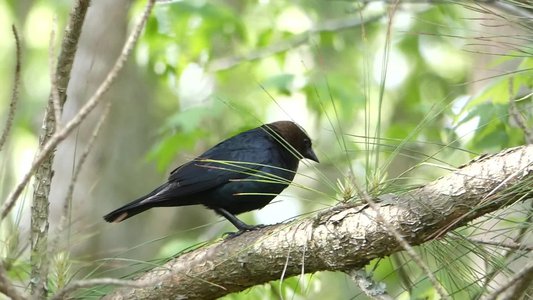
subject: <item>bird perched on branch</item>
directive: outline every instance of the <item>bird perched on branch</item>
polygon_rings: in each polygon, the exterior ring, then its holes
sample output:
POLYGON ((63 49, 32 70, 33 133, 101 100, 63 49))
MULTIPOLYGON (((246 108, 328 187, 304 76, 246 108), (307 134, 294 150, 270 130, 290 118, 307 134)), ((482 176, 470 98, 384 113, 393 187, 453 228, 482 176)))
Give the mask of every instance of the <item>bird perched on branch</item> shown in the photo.
POLYGON ((153 207, 165 207, 195 205, 201 204, 211 209, 228 220, 240 231, 247 231, 256 228, 239 220, 235 215, 264 207, 288 186, 293 180, 300 160, 304 158, 319 162, 312 148, 311 140, 303 129, 292 121, 280 121, 267 124, 236 135, 216 145, 195 159, 182 165, 171 172, 168 181, 148 194, 133 201, 105 215, 104 219, 108 222, 118 223, 153 207))

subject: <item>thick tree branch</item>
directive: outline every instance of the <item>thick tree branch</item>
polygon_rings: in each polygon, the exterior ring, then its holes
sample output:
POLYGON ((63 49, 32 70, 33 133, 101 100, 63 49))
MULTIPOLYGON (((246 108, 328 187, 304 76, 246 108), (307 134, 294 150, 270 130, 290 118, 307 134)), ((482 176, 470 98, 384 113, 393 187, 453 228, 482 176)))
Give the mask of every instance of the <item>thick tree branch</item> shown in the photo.
POLYGON ((158 284, 144 288, 121 288, 106 296, 105 299, 206 299, 215 298, 259 284, 280 278, 283 271, 286 277, 302 274, 302 267, 306 274, 324 270, 349 271, 363 266, 376 257, 384 257, 403 249, 398 241, 377 220, 377 214, 382 216, 401 233, 406 241, 412 245, 418 245, 435 238, 480 216, 531 196, 532 184, 530 175, 533 170, 533 146, 524 146, 506 150, 494 155, 480 157, 458 170, 427 185, 400 195, 385 195, 376 200, 382 201, 376 211, 369 207, 352 205, 337 207, 314 216, 284 224, 279 224, 243 234, 187 253, 170 261, 163 266, 149 271, 137 279, 142 282, 160 279, 158 284))

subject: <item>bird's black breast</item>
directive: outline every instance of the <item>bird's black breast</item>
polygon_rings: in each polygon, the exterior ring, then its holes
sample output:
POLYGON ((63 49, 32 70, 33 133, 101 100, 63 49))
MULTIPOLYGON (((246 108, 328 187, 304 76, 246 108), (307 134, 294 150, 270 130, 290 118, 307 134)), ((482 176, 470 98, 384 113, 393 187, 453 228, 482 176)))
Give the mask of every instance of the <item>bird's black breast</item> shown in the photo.
POLYGON ((269 167, 266 166, 259 169, 255 173, 243 178, 233 179, 228 180, 225 184, 211 190, 206 198, 210 200, 204 204, 211 208, 221 207, 225 209, 231 213, 236 214, 262 208, 270 202, 290 184, 295 174, 294 170, 288 170, 277 168, 273 166, 269 167))

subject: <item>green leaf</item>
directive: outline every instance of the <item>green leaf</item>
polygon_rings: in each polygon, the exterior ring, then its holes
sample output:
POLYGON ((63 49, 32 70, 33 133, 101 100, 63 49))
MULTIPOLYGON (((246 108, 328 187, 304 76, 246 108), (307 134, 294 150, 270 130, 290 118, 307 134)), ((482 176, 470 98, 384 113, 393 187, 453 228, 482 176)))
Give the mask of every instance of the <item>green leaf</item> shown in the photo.
POLYGON ((274 88, 279 92, 282 94, 286 95, 290 95, 292 93, 295 76, 292 74, 281 74, 269 78, 263 82, 263 85, 265 89, 269 90, 270 88, 274 88))

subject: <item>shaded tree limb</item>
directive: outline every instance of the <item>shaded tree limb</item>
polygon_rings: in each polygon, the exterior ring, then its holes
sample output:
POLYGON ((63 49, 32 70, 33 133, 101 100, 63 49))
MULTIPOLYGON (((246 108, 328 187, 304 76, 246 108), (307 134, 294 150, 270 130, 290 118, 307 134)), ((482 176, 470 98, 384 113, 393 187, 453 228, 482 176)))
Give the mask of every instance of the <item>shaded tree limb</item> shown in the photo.
POLYGON ((523 146, 505 150, 497 154, 481 156, 459 169, 422 187, 397 195, 384 195, 375 199, 378 211, 366 206, 349 205, 340 209, 334 208, 319 214, 284 224, 273 225, 191 251, 173 259, 162 266, 144 273, 137 280, 143 283, 158 278, 159 284, 143 288, 120 288, 107 295, 104 299, 208 299, 215 298, 273 280, 279 279, 282 273, 286 276, 294 276, 302 273, 302 267, 306 274, 324 270, 348 272, 365 265, 375 258, 384 257, 402 250, 401 243, 377 221, 380 214, 397 230, 410 245, 418 245, 441 236, 457 227, 463 226, 473 219, 531 196, 532 189, 531 174, 533 170, 533 146, 523 146))

